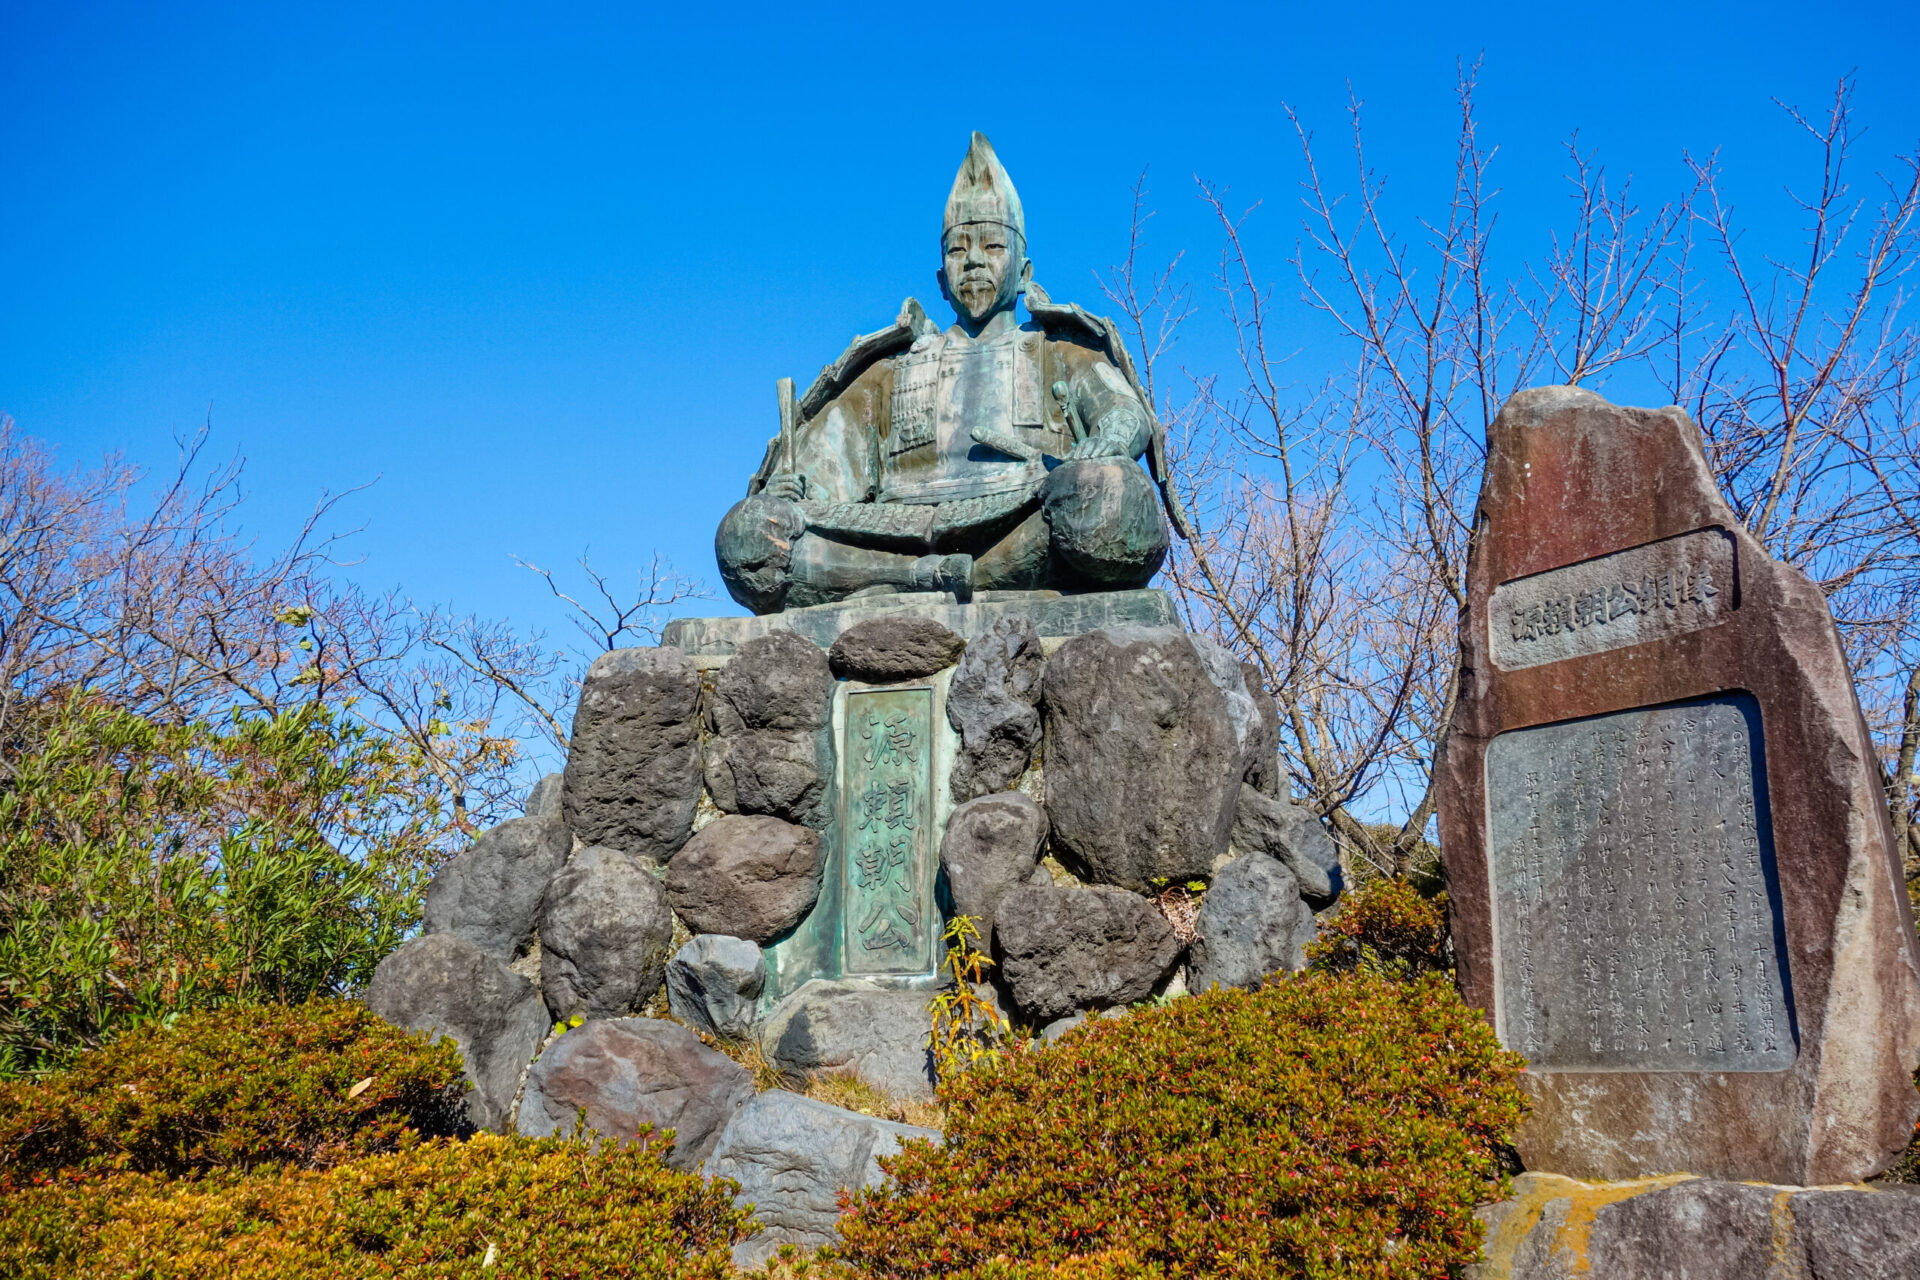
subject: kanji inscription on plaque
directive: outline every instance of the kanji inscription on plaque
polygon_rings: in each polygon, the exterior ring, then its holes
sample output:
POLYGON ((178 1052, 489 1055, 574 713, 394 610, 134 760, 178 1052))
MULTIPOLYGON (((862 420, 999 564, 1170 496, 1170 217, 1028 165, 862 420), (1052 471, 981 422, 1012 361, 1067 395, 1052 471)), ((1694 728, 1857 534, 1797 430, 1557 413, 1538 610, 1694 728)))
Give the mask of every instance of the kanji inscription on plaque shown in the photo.
POLYGON ((1501 733, 1488 745, 1486 767, 1501 1037, 1540 1069, 1765 1071, 1789 1068, 1797 1057, 1769 824, 1759 707, 1747 694, 1728 694, 1688 703, 1631 710, 1501 733))
POLYGON ((918 974, 931 970, 938 922, 933 896, 934 866, 932 689, 921 688, 850 692, 846 700, 844 823, 843 970, 857 974, 918 974))

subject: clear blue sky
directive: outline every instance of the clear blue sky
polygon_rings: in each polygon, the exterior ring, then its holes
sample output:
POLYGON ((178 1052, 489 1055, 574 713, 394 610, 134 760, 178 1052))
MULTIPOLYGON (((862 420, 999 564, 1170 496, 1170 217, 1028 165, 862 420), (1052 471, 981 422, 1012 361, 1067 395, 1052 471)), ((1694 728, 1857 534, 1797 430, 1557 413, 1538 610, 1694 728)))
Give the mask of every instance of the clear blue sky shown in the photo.
POLYGON ((1378 163, 1410 194, 1446 180, 1456 59, 1480 56, 1486 132, 1501 145, 1502 236, 1526 253, 1563 202, 1560 144, 1573 129, 1653 194, 1680 186, 1682 151, 1720 149, 1760 236, 1791 237, 1778 217, 1785 161, 1807 161, 1771 98, 1821 108, 1841 75, 1858 71, 1869 164, 1920 138, 1920 4, 1701 4, 921 5, 643 5, 104 5, 0 1, 0 409, 80 462, 112 449, 154 465, 211 413, 215 451, 249 458, 250 520, 268 538, 287 530, 321 490, 379 481, 350 504, 366 581, 540 627, 555 620, 541 588, 508 557, 564 564, 585 545, 606 569, 628 571, 655 548, 713 584, 710 533, 774 431, 774 379, 807 379, 855 333, 885 324, 909 292, 945 320, 932 280, 940 207, 971 128, 989 133, 1023 194, 1038 274, 1056 296, 1095 302, 1091 278, 1124 248, 1129 181, 1150 164, 1163 248, 1209 245, 1189 191, 1196 172, 1267 203, 1258 225, 1278 277, 1298 174, 1282 101, 1338 134, 1348 82, 1367 100, 1378 163))

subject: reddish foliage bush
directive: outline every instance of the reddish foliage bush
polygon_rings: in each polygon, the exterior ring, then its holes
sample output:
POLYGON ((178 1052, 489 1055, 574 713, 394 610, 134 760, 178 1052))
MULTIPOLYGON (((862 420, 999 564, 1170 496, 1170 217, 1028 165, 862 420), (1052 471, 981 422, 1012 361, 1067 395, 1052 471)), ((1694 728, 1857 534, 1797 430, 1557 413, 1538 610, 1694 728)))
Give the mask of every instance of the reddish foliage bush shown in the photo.
POLYGON ((57 1168, 177 1173, 282 1163, 319 1168, 364 1155, 394 1150, 426 1133, 449 1133, 457 1121, 463 1080, 460 1054, 448 1040, 432 1045, 392 1026, 355 1001, 319 1000, 295 1006, 236 1006, 184 1016, 171 1028, 149 1024, 103 1049, 82 1054, 71 1069, 35 1082, 0 1082, 0 1187, 32 1181, 57 1168))
POLYGON ((1498 1155, 1522 1115, 1517 1056, 1501 1050, 1484 1020, 1437 974, 1404 981, 1358 972, 1280 980, 1256 992, 1218 991, 1117 1018, 1096 1019, 1052 1047, 1010 1054, 941 1085, 950 1120, 944 1147, 915 1142, 888 1163, 896 1183, 855 1195, 843 1220, 839 1266, 874 1277, 1014 1277, 1044 1273, 1102 1280, 1164 1275, 1438 1278, 1477 1256, 1480 1232, 1471 1207, 1507 1191, 1498 1155))
POLYGON ((1321 934, 1306 950, 1313 967, 1323 971, 1365 970, 1401 976, 1452 971, 1452 949, 1446 914, 1446 894, 1426 899, 1406 880, 1377 879, 1345 895, 1337 911, 1322 923, 1321 934))

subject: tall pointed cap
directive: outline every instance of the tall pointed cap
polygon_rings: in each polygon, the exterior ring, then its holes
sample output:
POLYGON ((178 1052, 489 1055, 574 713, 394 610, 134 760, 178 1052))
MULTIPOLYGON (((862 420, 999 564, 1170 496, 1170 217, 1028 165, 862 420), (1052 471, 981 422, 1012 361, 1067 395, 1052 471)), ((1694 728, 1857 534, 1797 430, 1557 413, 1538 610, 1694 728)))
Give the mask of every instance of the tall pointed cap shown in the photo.
POLYGON ((971 222, 996 222, 1010 227, 1025 241, 1024 215, 1020 199, 989 141, 982 133, 975 131, 971 137, 971 145, 956 177, 946 205, 942 237, 956 226, 971 222))

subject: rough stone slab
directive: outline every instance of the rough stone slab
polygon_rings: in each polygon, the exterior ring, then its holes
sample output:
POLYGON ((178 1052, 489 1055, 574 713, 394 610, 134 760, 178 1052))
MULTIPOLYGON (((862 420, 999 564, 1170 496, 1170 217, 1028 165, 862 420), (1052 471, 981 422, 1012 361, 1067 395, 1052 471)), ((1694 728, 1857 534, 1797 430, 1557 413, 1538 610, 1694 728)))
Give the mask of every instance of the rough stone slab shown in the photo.
POLYGON ((819 833, 769 816, 724 815, 700 829, 669 865, 664 887, 673 908, 693 932, 722 934, 763 944, 788 931, 810 912, 820 893, 823 859, 819 833))
POLYGON ((568 857, 573 838, 559 820, 550 816, 510 819, 482 833, 470 848, 441 868, 427 888, 424 901, 424 931, 430 934, 449 933, 464 938, 502 961, 512 961, 532 939, 547 888, 568 857))
MULTIPOLYGON (((1063 849, 1091 881, 1148 893, 1159 882, 1205 879, 1227 848, 1245 760, 1228 700, 1186 632, 1173 628, 1114 628, 1071 639, 1049 658, 1044 679, 1046 803, 1056 850, 1063 849)), ((1258 713, 1241 685, 1243 723, 1250 731, 1258 713)), ((1243 678, 1229 655, 1224 662, 1236 684, 1243 678)))
POLYGON ((469 1086, 466 1102, 470 1122, 478 1129, 507 1132, 512 1105, 523 1072, 537 1050, 548 1028, 546 1010, 534 985, 467 940, 449 933, 412 939, 379 962, 363 997, 369 1010, 404 1030, 452 1038, 461 1051, 469 1086))
POLYGON ((1679 1175, 1619 1182, 1583 1182, 1551 1174, 1528 1173, 1514 1179, 1514 1198, 1481 1207, 1476 1213, 1487 1227, 1484 1262, 1467 1269, 1468 1280, 1567 1280, 1587 1276, 1616 1280, 1906 1280, 1920 1274, 1920 1194, 1897 1188, 1788 1186, 1726 1182, 1679 1175))
POLYGON ((679 848, 690 835, 702 785, 699 739, 700 676, 691 662, 679 650, 666 647, 621 649, 601 655, 589 668, 576 709, 560 804, 567 826, 587 844, 607 846, 662 861, 679 848))
POLYGON ((656 1139, 669 1129, 675 1132, 675 1149, 666 1162, 675 1169, 692 1170, 708 1157, 733 1114, 755 1095, 751 1075, 729 1057, 705 1046, 690 1029, 665 1019, 635 1017, 590 1021, 565 1033, 543 1051, 528 1075, 516 1125, 521 1136, 536 1137, 570 1134, 582 1109, 588 1130, 623 1146, 633 1141, 641 1125, 651 1124, 656 1139))
POLYGON ((716 1036, 739 1038, 749 1034, 766 976, 761 947, 749 939, 704 933, 687 942, 667 965, 666 978, 672 1015, 691 1026, 716 1036))
POLYGON ((1179 622, 1170 597, 1158 588, 1068 595, 1045 592, 981 592, 971 603, 959 604, 950 593, 919 593, 865 597, 757 617, 676 619, 668 623, 662 635, 663 644, 699 657, 729 656, 749 640, 784 629, 804 636, 823 649, 830 648, 842 632, 869 618, 898 613, 934 620, 968 640, 985 633, 997 617, 1016 615, 1027 617, 1041 636, 1071 636, 1117 625, 1174 626, 1179 622))
POLYGON ((735 1205, 752 1208, 763 1229, 734 1248, 734 1264, 743 1268, 762 1265, 786 1243, 808 1250, 837 1240, 838 1192, 881 1185, 885 1178, 878 1161, 897 1152, 905 1141, 918 1138, 939 1142, 939 1131, 885 1121, 775 1089, 758 1095, 738 1110, 721 1135, 704 1169, 709 1176, 733 1178, 740 1186, 735 1205))
POLYGON ((1258 852, 1237 857, 1219 872, 1203 899, 1195 924, 1197 937, 1189 948, 1188 989, 1197 993, 1217 987, 1257 988, 1269 974, 1305 968, 1305 944, 1313 938, 1315 923, 1292 872, 1278 861, 1258 852))
POLYGON ((1711 1177, 1809 1185, 1847 1182, 1879 1171, 1908 1143, 1920 1104, 1911 1076, 1920 1058, 1920 957, 1875 757, 1836 630, 1817 586, 1774 559, 1742 528, 1715 485, 1697 428, 1682 410, 1620 408, 1583 389, 1556 387, 1517 393, 1492 425, 1461 633, 1461 684, 1436 776, 1459 983, 1465 998, 1491 1013, 1504 1043, 1540 1057, 1522 1079, 1534 1105, 1515 1142, 1526 1166, 1601 1179, 1685 1172, 1711 1177))
POLYGON ((1235 849, 1242 853, 1261 852, 1280 861, 1295 875, 1302 895, 1315 910, 1323 910, 1339 898, 1345 884, 1336 849, 1322 822, 1303 806, 1265 794, 1250 784, 1243 784, 1236 805, 1231 838, 1235 849))
POLYGON ((805 984, 772 1010, 761 1037, 766 1058, 789 1073, 841 1072, 854 1075, 897 1097, 922 1100, 934 1097, 936 1075, 927 1039, 931 1026, 930 991, 879 988, 861 980, 814 980, 805 984))
POLYGON ((1036 1023, 1050 1022, 1084 1010, 1124 1006, 1146 998, 1172 973, 1184 949, 1169 924, 1146 898, 1112 887, 1079 888, 1027 884, 1007 891, 996 915, 995 942, 1001 974, 1018 1005, 1036 1023))
POLYGON ((715 806, 728 813, 763 814, 820 829, 831 815, 830 782, 834 768, 830 725, 834 680, 824 651, 795 633, 777 631, 745 643, 717 676, 706 710, 707 736, 702 747, 705 784, 715 806))
POLYGON ((556 1022, 574 1017, 615 1018, 638 1012, 659 988, 668 957, 674 922, 665 891, 651 870, 634 857, 613 849, 593 845, 576 853, 549 886, 540 921, 542 991, 549 1011, 556 1022))
POLYGON ((836 677, 875 682, 910 680, 933 674, 959 661, 967 640, 935 620, 907 615, 872 617, 846 630, 834 641, 829 652, 829 663, 836 677))
POLYGON ((1043 808, 1021 792, 1002 792, 970 800, 952 810, 939 852, 952 899, 954 916, 972 916, 979 932, 979 948, 990 952, 994 915, 1007 890, 1029 879, 1036 869, 1047 832, 1047 819, 1043 808))

